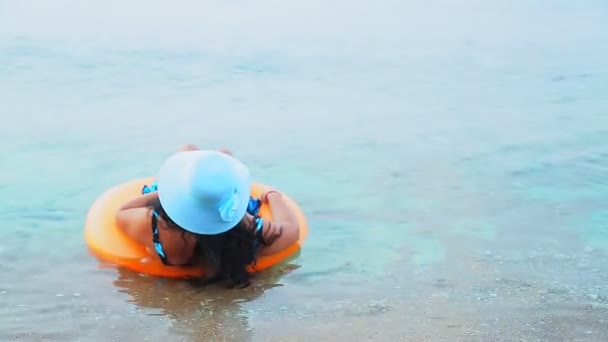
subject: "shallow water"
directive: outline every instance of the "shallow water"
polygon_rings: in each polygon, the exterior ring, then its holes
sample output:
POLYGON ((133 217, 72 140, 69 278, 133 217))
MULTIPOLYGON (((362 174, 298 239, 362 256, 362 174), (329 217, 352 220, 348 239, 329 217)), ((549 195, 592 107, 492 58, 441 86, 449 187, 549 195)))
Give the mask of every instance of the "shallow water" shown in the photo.
POLYGON ((293 2, 265 1, 185 1, 179 6, 157 1, 52 1, 0 1, 0 160, 0 215, 4 221, 0 246, 0 341, 290 341, 327 340, 540 341, 608 341, 608 4, 604 1, 376 1, 293 2), (281 188, 299 201, 308 216, 311 232, 299 257, 258 277, 247 290, 198 289, 178 281, 155 279, 100 265, 87 251, 82 238, 83 219, 90 204, 103 190, 119 182, 154 173, 164 158, 183 142, 211 148, 228 147, 244 160, 258 179, 281 188))

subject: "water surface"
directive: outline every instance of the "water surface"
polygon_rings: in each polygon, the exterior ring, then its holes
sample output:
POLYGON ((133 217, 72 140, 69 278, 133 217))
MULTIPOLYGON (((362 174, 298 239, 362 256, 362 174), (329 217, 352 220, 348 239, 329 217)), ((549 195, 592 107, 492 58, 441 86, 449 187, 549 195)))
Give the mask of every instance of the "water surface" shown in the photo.
POLYGON ((515 341, 603 341, 608 339, 608 88, 608 6, 605 1, 409 1, 231 1, 186 1, 176 5, 158 1, 0 1, 0 138, 2 239, 0 243, 0 341, 265 341, 352 340, 515 341), (99 264, 87 251, 82 235, 84 218, 91 203, 103 190, 119 182, 155 173, 164 159, 183 142, 210 148, 228 147, 249 166, 257 179, 277 186, 299 201, 309 218, 310 234, 299 257, 255 278, 254 284, 244 291, 228 291, 214 287, 199 289, 179 281, 151 278, 99 264))

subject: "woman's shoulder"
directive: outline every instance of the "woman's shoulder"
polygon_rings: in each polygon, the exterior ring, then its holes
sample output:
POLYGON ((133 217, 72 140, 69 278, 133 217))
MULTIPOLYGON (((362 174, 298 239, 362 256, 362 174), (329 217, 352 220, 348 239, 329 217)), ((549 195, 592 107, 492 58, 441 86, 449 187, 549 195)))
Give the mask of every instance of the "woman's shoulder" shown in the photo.
POLYGON ((151 212, 150 208, 140 207, 138 208, 134 208, 119 210, 116 214, 116 223, 121 230, 128 236, 143 245, 149 245, 149 242, 152 241, 152 233, 150 224, 151 212))
MULTIPOLYGON (((150 208, 143 207, 124 210, 120 210, 117 214, 117 223, 119 227, 125 234, 145 247, 148 253, 151 257, 160 258, 157 253, 154 245, 152 221, 153 210, 150 208)), ((192 257, 193 243, 192 238, 184 238, 180 231, 171 229, 163 229, 165 226, 163 220, 158 220, 158 234, 168 261, 172 264, 178 265, 186 263, 192 257)))

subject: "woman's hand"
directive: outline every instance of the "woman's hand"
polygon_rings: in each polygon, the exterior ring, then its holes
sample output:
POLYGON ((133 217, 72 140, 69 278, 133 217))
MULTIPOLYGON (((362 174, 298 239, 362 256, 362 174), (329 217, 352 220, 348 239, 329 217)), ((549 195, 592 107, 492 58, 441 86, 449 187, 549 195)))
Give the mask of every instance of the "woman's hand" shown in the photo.
MULTIPOLYGON (((180 151, 194 151, 199 150, 201 149, 197 146, 193 144, 186 144, 182 146, 181 146, 179 150, 180 151)), ((230 150, 226 149, 220 149, 217 151, 224 153, 228 155, 233 156, 232 152, 230 150)))
POLYGON ((199 149, 196 145, 192 144, 186 144, 182 146, 181 146, 179 150, 180 151, 192 151, 199 150, 199 149))
POLYGON ((228 155, 233 156, 232 152, 230 150, 226 149, 220 149, 217 151, 224 153, 228 155))

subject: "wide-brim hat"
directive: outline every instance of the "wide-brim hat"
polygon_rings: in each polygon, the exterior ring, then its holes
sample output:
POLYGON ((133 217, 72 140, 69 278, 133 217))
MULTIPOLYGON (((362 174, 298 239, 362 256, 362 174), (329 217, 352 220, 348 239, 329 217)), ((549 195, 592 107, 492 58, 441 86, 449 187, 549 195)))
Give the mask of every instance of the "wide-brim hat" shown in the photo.
POLYGON ((213 235, 225 232, 236 226, 245 215, 249 201, 251 188, 251 178, 247 167, 234 157, 218 151, 199 151, 192 151, 178 152, 167 159, 160 169, 157 181, 159 199, 162 207, 172 221, 189 232, 205 235, 213 235))

